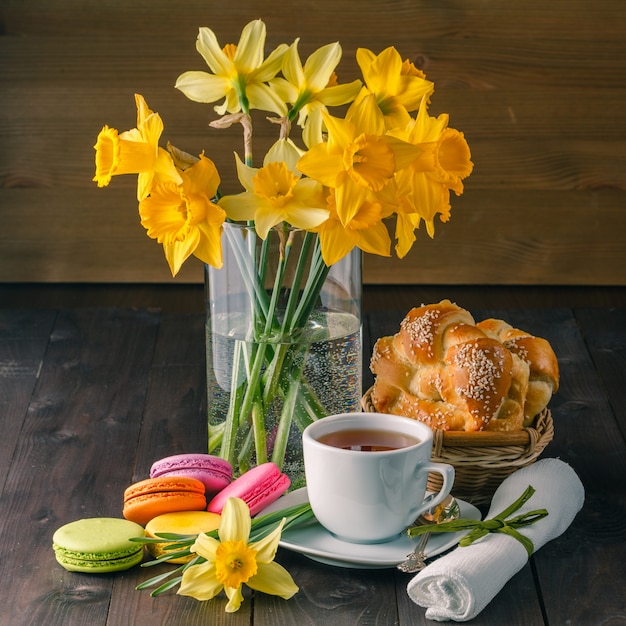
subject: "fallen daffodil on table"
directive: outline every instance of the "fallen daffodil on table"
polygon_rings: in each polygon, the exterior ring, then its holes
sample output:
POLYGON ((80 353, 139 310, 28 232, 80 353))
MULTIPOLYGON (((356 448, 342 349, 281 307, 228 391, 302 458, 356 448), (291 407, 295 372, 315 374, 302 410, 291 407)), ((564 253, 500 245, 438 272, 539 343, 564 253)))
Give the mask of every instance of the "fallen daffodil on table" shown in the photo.
POLYGON ((243 600, 242 588, 243 584, 256 591, 289 599, 299 590, 286 569, 274 561, 282 532, 287 529, 311 522, 314 518, 310 505, 306 503, 259 515, 251 519, 248 506, 240 498, 229 498, 222 512, 219 528, 214 531, 189 536, 170 533, 157 533, 156 537, 135 538, 130 541, 142 543, 162 543, 163 556, 143 564, 142 567, 150 567, 184 557, 190 557, 183 565, 154 577, 136 586, 139 590, 154 588, 151 595, 158 596, 176 587, 178 595, 187 595, 203 602, 215 598, 223 589, 228 599, 226 612, 234 612, 239 609, 243 600))
MULTIPOLYGON (((259 19, 245 25, 237 44, 220 45, 216 34, 207 27, 200 28, 195 47, 209 68, 183 72, 174 86, 192 101, 213 105, 217 117, 208 123, 213 132, 240 124, 243 150, 235 151, 233 166, 242 189, 222 189, 222 177, 208 154, 192 155, 172 145, 160 146, 164 123, 140 95, 136 95, 137 127, 123 133, 105 125, 96 141, 96 183, 103 188, 118 174, 138 174, 139 215, 149 237, 161 244, 173 276, 192 255, 207 265, 209 277, 223 264, 226 248, 234 254, 251 312, 243 327, 212 334, 229 342, 228 369, 215 392, 225 407, 209 415, 208 451, 229 460, 238 474, 269 459, 283 469, 288 445, 308 424, 333 412, 329 407, 338 394, 315 385, 305 366, 312 344, 330 340, 330 323, 324 322, 318 304, 331 269, 356 249, 374 255, 405 257, 417 241, 416 232, 423 224, 427 237, 435 237, 435 219, 450 220, 450 195, 463 193, 463 181, 472 171, 470 149, 462 133, 450 127, 447 113, 433 118, 428 112, 435 85, 392 46, 378 53, 359 47, 355 57, 363 77, 341 83, 336 72, 343 53, 338 41, 321 46, 302 61, 298 49, 299 39, 280 44, 266 54, 266 25, 259 19), (263 155, 253 155, 253 116, 254 109, 266 111, 278 137, 263 155), (280 240, 279 251, 271 251, 271 238, 280 240), (322 329, 323 337, 311 334, 311 328, 322 329)), ((353 410, 359 407, 360 384, 349 399, 353 410)), ((349 334, 356 336, 360 322, 354 314, 356 329, 349 334)))
POLYGON ((248 543, 251 529, 251 520, 248 507, 243 500, 236 498, 229 498, 224 508, 218 532, 219 541, 202 533, 189 550, 203 557, 204 563, 192 565, 184 570, 178 594, 191 596, 199 600, 210 600, 223 589, 229 600, 225 611, 233 612, 238 610, 243 600, 242 587, 245 584, 252 589, 271 595, 277 595, 288 600, 299 590, 287 571, 274 560, 285 521, 284 518, 273 531, 257 542, 248 543))

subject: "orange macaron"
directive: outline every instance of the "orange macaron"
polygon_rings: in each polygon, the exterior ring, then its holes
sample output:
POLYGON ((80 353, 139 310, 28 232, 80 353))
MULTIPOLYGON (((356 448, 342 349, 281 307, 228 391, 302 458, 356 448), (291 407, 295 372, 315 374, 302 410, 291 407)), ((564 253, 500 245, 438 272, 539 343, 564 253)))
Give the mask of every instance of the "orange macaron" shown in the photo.
POLYGON ((181 511, 188 511, 205 510, 207 505, 204 484, 198 479, 176 476, 171 477, 149 478, 130 485, 124 493, 123 517, 129 520, 145 526, 153 518, 166 513, 181 511))

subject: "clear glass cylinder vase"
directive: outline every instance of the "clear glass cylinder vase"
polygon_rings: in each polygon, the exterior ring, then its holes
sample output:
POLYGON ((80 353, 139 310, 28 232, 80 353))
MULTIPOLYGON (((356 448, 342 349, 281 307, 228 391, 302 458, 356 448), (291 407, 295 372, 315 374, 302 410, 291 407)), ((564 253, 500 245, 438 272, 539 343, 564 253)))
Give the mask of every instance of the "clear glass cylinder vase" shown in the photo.
POLYGON ((359 410, 362 389, 361 294, 361 253, 357 248, 329 268, 323 263, 318 235, 285 227, 271 229, 265 241, 259 238, 252 227, 227 223, 222 237, 223 268, 206 267, 206 346, 209 452, 231 461, 236 477, 258 463, 275 462, 292 480, 292 489, 304 485, 301 433, 310 422, 333 414, 359 410))

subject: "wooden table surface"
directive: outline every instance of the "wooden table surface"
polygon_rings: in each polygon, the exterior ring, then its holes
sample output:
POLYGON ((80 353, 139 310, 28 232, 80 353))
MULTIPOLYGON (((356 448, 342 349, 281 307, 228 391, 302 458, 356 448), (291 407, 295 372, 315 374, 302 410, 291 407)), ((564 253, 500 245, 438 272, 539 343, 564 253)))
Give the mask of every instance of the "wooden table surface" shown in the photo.
MULTIPOLYGON (((410 602, 405 589, 410 576, 391 569, 358 570, 323 565, 281 548, 276 559, 290 571, 301 590, 290 600, 250 593, 238 613, 225 615, 223 597, 204 603, 170 593, 155 599, 134 587, 156 572, 138 567, 115 575, 70 574, 56 564, 51 547, 52 533, 62 524, 87 516, 121 516, 122 491, 133 481, 145 478, 154 459, 179 452, 201 451, 205 440, 204 319, 200 312, 183 313, 131 308, 35 308, 0 308, 0 481, 1 494, 0 623, 10 625, 138 625, 249 624, 425 625, 424 609, 410 602)), ((472 623, 478 625, 614 625, 626 623, 626 448, 624 436, 626 429, 626 307, 472 309, 476 319, 494 315, 550 340, 559 358, 563 385, 551 403, 556 435, 542 456, 559 457, 574 466, 586 488, 586 504, 566 533, 541 549, 472 623)), ((374 339, 394 332, 406 310, 385 310, 379 306, 364 314, 364 388, 372 382, 367 363, 374 339)))

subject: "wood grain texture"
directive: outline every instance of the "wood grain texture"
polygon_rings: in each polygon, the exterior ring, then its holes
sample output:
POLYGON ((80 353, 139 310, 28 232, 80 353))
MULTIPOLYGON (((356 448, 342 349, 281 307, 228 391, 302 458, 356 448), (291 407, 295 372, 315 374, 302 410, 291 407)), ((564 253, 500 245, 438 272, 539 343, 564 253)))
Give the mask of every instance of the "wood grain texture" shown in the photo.
POLYGON ((49 336, 49 344, 11 458, 12 464, 3 481, 0 533, 5 552, 16 555, 13 564, 6 558, 0 560, 0 579, 10 581, 9 602, 4 601, 0 621, 9 624, 88 624, 105 623, 114 581, 111 576, 72 575, 57 567, 51 547, 52 534, 59 526, 79 518, 103 516, 120 517, 120 489, 129 482, 141 423, 139 419, 144 401, 151 354, 156 332, 156 317, 152 314, 86 310, 60 313, 49 336), (33 580, 34 571, 41 571, 42 575, 33 580), (116 456, 116 462, 111 462, 112 450, 116 456))
MULTIPOLYGON (((11 387, 12 380, 0 377, 0 412, 5 436, 0 464, 2 558, 0 576, 7 601, 0 603, 0 623, 15 626, 92 624, 99 626, 156 626, 168 624, 213 625, 317 624, 428 625, 423 609, 409 601, 406 591, 407 576, 394 570, 355 570, 326 566, 281 548, 276 559, 293 575, 301 591, 289 601, 246 591, 246 601, 235 615, 224 614, 224 597, 202 603, 170 592, 156 599, 134 586, 164 569, 135 568, 115 575, 93 576, 66 572, 55 563, 50 544, 53 531, 68 520, 95 515, 120 515, 122 490, 135 478, 144 478, 154 457, 201 448, 206 426, 202 417, 204 398, 203 313, 187 314, 125 309, 24 310, 0 309, 0 361, 15 363, 3 372, 25 372, 25 387, 11 387)), ((555 438, 543 454, 569 462, 584 483, 587 501, 569 529, 534 555, 532 562, 515 575, 472 623, 481 626, 541 624, 595 626, 624 623, 623 583, 626 573, 626 504, 622 482, 626 463, 623 423, 621 414, 624 361, 624 309, 615 308, 474 308, 475 318, 498 317, 549 340, 558 354, 563 384, 551 404, 555 421, 555 438)), ((364 359, 378 336, 396 331, 405 310, 373 310, 364 317, 364 359)), ((391 302, 405 301, 398 293, 391 302)))
MULTIPOLYGON (((556 310, 535 315, 510 312, 508 316, 512 324, 525 324, 530 332, 548 338, 557 354, 561 371, 561 386, 551 403, 554 420, 555 436, 542 455, 560 458, 571 465, 579 476, 586 490, 585 502, 573 525, 559 539, 548 544, 534 556, 538 579, 542 581, 543 599, 549 624, 585 624, 620 623, 624 618, 624 583, 626 572, 626 493, 623 487, 623 478, 626 472, 626 447, 624 434, 608 401, 606 392, 577 323, 578 311, 556 310), (581 597, 590 591, 601 609, 592 608, 581 597), (568 602, 557 600, 563 589, 567 589, 568 602)), ((623 344, 623 331, 619 325, 620 315, 608 317, 604 311, 594 319, 594 313, 589 310, 584 315, 594 320, 591 326, 595 328, 604 323, 618 344, 623 344)))
MULTIPOLYGON (((339 80, 348 81, 358 75, 353 53, 360 45, 379 51, 390 44, 425 70, 436 86, 430 113, 449 112, 451 126, 463 130, 470 143, 475 167, 462 198, 453 198, 452 221, 438 225, 434 242, 419 230, 417 244, 406 260, 366 257, 364 281, 376 284, 626 285, 626 112, 622 104, 626 94, 626 4, 615 0, 542 2, 531 0, 517 6, 505 0, 395 0, 364 0, 356 10, 350 0, 295 1, 286 12, 280 3, 258 0, 208 8, 203 0, 189 0, 182 11, 167 0, 88 1, 5 0, 0 8, 0 223, 0 282, 173 282, 159 246, 147 238, 138 222, 133 177, 115 179, 106 191, 93 184, 93 142, 104 123, 123 130, 135 126, 133 92, 143 93, 151 107, 163 116, 166 128, 163 138, 194 154, 204 150, 221 166, 225 188, 238 191, 231 154, 241 144, 237 130, 209 131, 206 123, 215 116, 211 107, 190 102, 172 86, 180 72, 203 68, 204 62, 194 49, 198 26, 212 26, 221 42, 236 41, 244 23, 260 16, 268 23, 268 48, 299 37, 303 56, 329 41, 341 40, 344 51, 339 80)), ((194 283, 203 281, 201 264, 191 260, 176 281, 194 283)), ((273 129, 257 123, 254 144, 259 151, 271 143, 273 129)))

